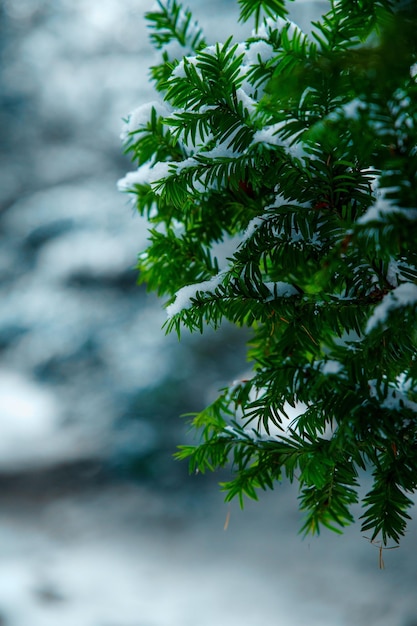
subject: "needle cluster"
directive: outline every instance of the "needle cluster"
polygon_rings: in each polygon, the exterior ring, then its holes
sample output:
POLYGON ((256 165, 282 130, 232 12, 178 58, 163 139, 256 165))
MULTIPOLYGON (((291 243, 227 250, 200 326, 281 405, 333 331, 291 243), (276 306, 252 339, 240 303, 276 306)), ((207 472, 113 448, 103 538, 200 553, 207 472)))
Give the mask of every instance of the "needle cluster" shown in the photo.
POLYGON ((139 255, 140 280, 168 299, 167 331, 202 331, 209 325, 216 328, 225 320, 252 330, 248 353, 253 375, 222 390, 217 400, 192 419, 200 442, 179 447, 178 458, 189 460, 191 470, 207 471, 230 465, 233 477, 222 485, 227 498, 257 497, 258 489, 270 489, 285 478, 299 485, 299 505, 304 514, 303 532, 318 533, 322 525, 338 532, 353 521, 356 502, 362 506, 361 527, 375 540, 398 542, 405 532, 417 480, 417 245, 417 18, 415 4, 384 0, 331 0, 327 13, 314 23, 309 35, 287 19, 286 2, 278 0, 239 0, 242 20, 254 19, 253 34, 244 42, 227 41, 209 46, 190 13, 173 0, 167 0, 147 16, 155 46, 163 52, 161 62, 150 70, 159 98, 133 112, 126 121, 125 146, 139 168, 120 181, 120 188, 131 194, 139 212, 151 223, 149 247, 139 255), (221 267, 216 255, 220 242, 229 242, 230 256, 221 267), (366 495, 359 496, 361 481, 368 485, 366 495))

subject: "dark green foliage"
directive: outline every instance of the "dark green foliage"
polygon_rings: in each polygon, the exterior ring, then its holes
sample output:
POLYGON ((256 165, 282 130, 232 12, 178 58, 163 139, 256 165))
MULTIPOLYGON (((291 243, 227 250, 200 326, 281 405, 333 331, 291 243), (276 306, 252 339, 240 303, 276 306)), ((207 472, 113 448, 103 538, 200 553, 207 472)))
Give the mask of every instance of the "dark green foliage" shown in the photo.
POLYGON ((270 17, 279 16, 284 17, 288 12, 285 7, 286 0, 238 0, 240 7, 240 20, 246 22, 254 15, 255 28, 258 29, 262 13, 270 17))
POLYGON ((239 0, 242 21, 254 16, 255 31, 245 43, 226 42, 208 46, 190 14, 174 2, 160 3, 159 11, 148 15, 154 44, 163 51, 162 63, 151 70, 161 100, 150 107, 146 122, 127 121, 126 148, 140 167, 120 185, 134 195, 138 210, 152 222, 148 249, 139 256, 140 280, 169 297, 167 331, 203 331, 207 324, 217 328, 223 320, 253 329, 248 354, 253 370, 251 377, 225 388, 214 403, 192 418, 201 442, 180 447, 177 458, 189 460, 191 470, 205 471, 231 465, 233 478, 222 485, 227 498, 252 496, 286 478, 299 484, 300 509, 306 514, 302 531, 317 533, 322 525, 337 531, 353 521, 352 506, 359 501, 360 476, 372 475, 372 483, 363 499, 362 528, 374 539, 398 542, 405 531, 417 479, 417 330, 416 326, 417 290, 417 19, 413 3, 370 0, 329 1, 329 12, 315 23, 310 37, 286 19, 285 2, 278 0, 239 0), (229 259, 221 267, 216 255, 218 243, 229 244, 229 259), (186 56, 172 59, 166 46, 177 40, 186 56))

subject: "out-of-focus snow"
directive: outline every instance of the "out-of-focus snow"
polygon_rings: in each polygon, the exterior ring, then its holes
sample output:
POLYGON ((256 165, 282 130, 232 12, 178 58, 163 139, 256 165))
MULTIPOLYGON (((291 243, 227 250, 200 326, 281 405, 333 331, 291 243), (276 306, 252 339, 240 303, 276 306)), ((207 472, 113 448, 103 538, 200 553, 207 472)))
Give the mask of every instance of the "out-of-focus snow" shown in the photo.
POLYGON ((384 553, 387 570, 382 573, 378 570, 378 550, 351 528, 344 539, 327 535, 302 541, 295 531, 301 519, 288 504, 295 495, 283 487, 261 498, 261 503, 249 503, 242 513, 235 504, 225 507, 220 496, 193 506, 191 500, 180 508, 173 494, 162 499, 144 490, 125 487, 97 492, 93 498, 70 500, 64 496, 53 503, 32 506, 30 520, 13 511, 0 519, 0 534, 3 538, 0 549, 0 611, 5 623, 20 626, 75 626, 185 626, 223 624, 234 626, 268 626, 273 623, 295 626, 308 623, 312 626, 390 626, 397 623, 411 626, 416 615, 412 564, 403 564, 405 551, 414 546, 408 537, 403 549, 384 553), (231 515, 227 531, 222 530, 227 512, 231 515), (392 603, 393 588, 397 598, 392 603))
POLYGON ((18 466, 23 460, 27 460, 26 454, 30 456, 45 444, 49 447, 51 443, 51 435, 55 442, 54 434, 58 428, 59 412, 55 399, 52 395, 18 373, 13 373, 9 371, 0 370, 0 466, 6 457, 18 466))
MULTIPOLYGON (((185 439, 179 414, 200 408, 247 365, 239 341, 229 333, 184 339, 179 348, 175 336, 166 337, 161 329, 166 317, 160 303, 135 285, 133 267, 147 237, 145 221, 133 212, 130 198, 117 192, 114 184, 132 165, 121 155, 120 134, 125 116, 156 96, 148 80, 148 67, 159 59, 149 44, 143 14, 153 6, 144 0, 3 0, 0 27, 1 77, 0 114, 3 147, 0 156, 0 482, 2 497, 0 524, 0 625, 11 626, 265 626, 276 624, 288 626, 414 626, 417 622, 415 595, 415 522, 400 549, 384 554, 387 571, 378 572, 378 548, 361 538, 358 526, 348 530, 344 539, 327 534, 303 541, 296 533, 301 523, 295 495, 284 484, 241 513, 233 503, 228 532, 222 531, 228 509, 213 483, 208 498, 203 477, 187 477, 186 468, 170 459, 176 443, 185 439), (150 465, 166 489, 161 493, 120 482, 100 490, 92 479, 80 478, 70 489, 65 486, 70 473, 65 463, 111 456, 117 462, 122 459, 129 453, 154 455, 150 465), (179 489, 174 477, 179 471, 188 488, 179 489)), ((227 0, 190 0, 189 5, 205 29, 208 42, 225 41, 233 31, 238 42, 252 27, 237 23, 237 3, 227 0)), ((298 0, 290 5, 292 17, 307 33, 310 17, 329 6, 327 1, 298 0)), ((253 45, 246 54, 269 54, 262 42, 253 45)), ((252 221, 247 236, 262 222, 252 221)))

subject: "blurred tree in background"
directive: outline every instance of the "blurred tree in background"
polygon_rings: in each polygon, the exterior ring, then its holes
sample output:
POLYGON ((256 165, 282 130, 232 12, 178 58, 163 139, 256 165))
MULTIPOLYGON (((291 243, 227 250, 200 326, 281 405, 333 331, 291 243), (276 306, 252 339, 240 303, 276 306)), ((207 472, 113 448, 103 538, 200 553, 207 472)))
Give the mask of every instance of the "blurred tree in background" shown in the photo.
POLYGON ((362 497, 362 528, 374 540, 398 542, 404 533, 417 481, 417 361, 416 357, 417 259, 416 239, 417 211, 417 26, 416 3, 387 0, 334 0, 308 36, 288 19, 285 0, 239 0, 242 21, 255 20, 252 35, 240 44, 231 39, 209 47, 192 15, 173 0, 169 0, 147 15, 154 45, 162 51, 162 61, 150 70, 159 98, 133 112, 126 121, 124 144, 139 168, 120 181, 119 188, 132 194, 139 210, 151 223, 149 247, 139 255, 140 280, 168 299, 166 330, 203 331, 208 324, 216 328, 224 320, 253 329, 248 352, 252 375, 222 390, 216 401, 194 417, 193 425, 201 438, 199 444, 182 446, 177 456, 190 461, 191 470, 206 471, 231 464, 233 478, 222 486, 228 498, 257 497, 257 489, 271 488, 285 477, 298 483, 300 507, 306 514, 302 531, 317 533, 322 525, 337 531, 353 521, 352 506, 359 501, 360 476, 365 469, 374 477, 368 493, 362 497), (219 245, 227 241, 230 252, 225 263, 218 262, 219 245))

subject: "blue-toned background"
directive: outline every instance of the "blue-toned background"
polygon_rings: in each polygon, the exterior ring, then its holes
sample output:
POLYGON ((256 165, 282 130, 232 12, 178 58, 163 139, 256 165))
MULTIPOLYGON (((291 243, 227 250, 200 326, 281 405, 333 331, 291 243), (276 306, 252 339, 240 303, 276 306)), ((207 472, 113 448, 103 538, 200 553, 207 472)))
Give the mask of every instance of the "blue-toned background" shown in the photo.
MULTIPOLYGON (((176 445, 187 439, 186 424, 178 415, 199 409, 245 370, 245 334, 232 328, 179 341, 160 330, 165 318, 161 302, 136 285, 135 258, 146 241, 146 224, 134 212, 126 197, 116 191, 116 181, 133 167, 122 153, 119 137, 124 115, 155 96, 148 81, 148 66, 158 59, 149 44, 143 14, 154 5, 143 0, 1 0, 0 7, 0 626, 161 626, 417 626, 416 525, 412 525, 401 549, 384 553, 388 570, 378 571, 378 550, 361 537, 358 525, 341 538, 330 535, 302 541, 296 533, 301 523, 293 491, 284 484, 242 513, 234 506, 224 505, 214 477, 188 477, 187 467, 172 460, 176 445), (222 530, 230 512, 229 529, 222 530)), ((210 42, 250 32, 248 27, 236 24, 238 12, 233 0, 189 1, 210 42)), ((327 1, 296 0, 293 16, 304 28, 327 1)))

